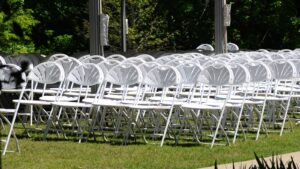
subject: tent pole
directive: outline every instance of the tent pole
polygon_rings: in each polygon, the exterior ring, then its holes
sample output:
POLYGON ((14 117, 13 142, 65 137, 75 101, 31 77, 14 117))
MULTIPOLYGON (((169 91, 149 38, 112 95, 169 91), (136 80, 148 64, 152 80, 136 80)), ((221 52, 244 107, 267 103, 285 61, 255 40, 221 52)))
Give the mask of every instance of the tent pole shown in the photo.
POLYGON ((217 54, 226 52, 225 51, 225 42, 226 44, 225 40, 226 28, 224 24, 224 8, 226 1, 227 0, 215 0, 215 20, 214 18, 215 24, 215 53, 217 54))
POLYGON ((126 40, 126 28, 127 30, 126 25, 127 27, 126 22, 126 0, 121 0, 121 44, 122 52, 126 52, 127 51, 126 40))
POLYGON ((104 55, 103 45, 101 45, 100 34, 100 13, 102 13, 102 0, 89 0, 89 22, 90 40, 90 55, 104 55))

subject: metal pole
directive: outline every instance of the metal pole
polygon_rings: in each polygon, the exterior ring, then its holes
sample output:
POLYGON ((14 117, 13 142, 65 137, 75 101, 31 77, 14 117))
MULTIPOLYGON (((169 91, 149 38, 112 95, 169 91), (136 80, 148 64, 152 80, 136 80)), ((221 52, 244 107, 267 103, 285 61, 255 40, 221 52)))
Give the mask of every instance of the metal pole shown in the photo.
POLYGON ((100 43, 99 42, 100 50, 100 55, 103 56, 104 56, 104 46, 101 41, 100 39, 100 35, 101 29, 100 31, 101 28, 100 23, 101 25, 100 14, 102 14, 103 13, 102 8, 102 0, 99 0, 99 13, 98 17, 99 23, 99 36, 98 36, 100 43))
POLYGON ((227 27, 224 22, 225 22, 224 19, 225 21, 224 15, 226 3, 226 0, 224 0, 223 7, 223 19, 224 33, 224 52, 227 53, 228 49, 227 48, 227 44, 228 40, 227 35, 227 27))
POLYGON ((90 55, 104 55, 103 48, 102 44, 101 46, 100 35, 100 14, 102 11, 102 0, 89 0, 89 22, 90 40, 90 55))
POLYGON ((126 52, 127 51, 126 40, 126 0, 121 0, 121 44, 122 52, 126 52))
POLYGON ((225 0, 215 0, 215 53, 217 54, 226 52, 225 51, 225 33, 224 16, 224 4, 225 0))

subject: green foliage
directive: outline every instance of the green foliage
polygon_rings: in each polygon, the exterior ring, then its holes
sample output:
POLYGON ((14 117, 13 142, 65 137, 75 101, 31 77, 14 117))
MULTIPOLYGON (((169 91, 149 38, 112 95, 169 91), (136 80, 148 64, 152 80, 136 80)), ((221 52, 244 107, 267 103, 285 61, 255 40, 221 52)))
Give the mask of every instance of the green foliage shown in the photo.
POLYGON ((242 1, 234 0, 229 1, 233 3, 231 12, 232 18, 231 27, 228 28, 228 39, 240 45, 241 48, 248 49, 268 48, 273 49, 290 48, 292 49, 300 46, 300 38, 299 9, 300 3, 296 0, 280 0, 264 1, 244 0, 242 1))
MULTIPOLYGON (((71 0, 67 1, 55 0, 1 0, 0 5, 0 51, 10 53, 35 52, 33 51, 44 53, 62 52, 70 54, 79 51, 89 51, 88 0, 71 0)), ((164 0, 126 0, 127 8, 126 6, 127 17, 129 21, 128 49, 141 52, 148 50, 186 50, 195 49, 200 43, 209 43, 214 44, 214 0, 178 0, 174 1, 164 0)), ((263 1, 253 0, 227 0, 227 3, 232 3, 231 18, 231 25, 228 29, 228 41, 233 42, 239 45, 241 49, 249 49, 268 48, 275 49, 300 47, 300 0, 267 0, 263 1)), ((114 52, 120 51, 121 41, 121 29, 120 22, 121 0, 103 0, 103 13, 110 15, 109 30, 109 46, 105 49, 114 52)))
MULTIPOLYGON (((275 160, 275 157, 273 153, 272 158, 268 163, 263 157, 259 158, 257 154, 254 152, 255 159, 257 163, 257 164, 246 167, 248 166, 246 166, 240 167, 246 169, 246 168, 251 169, 299 169, 299 167, 295 162, 293 158, 292 156, 291 159, 287 161, 286 162, 281 159, 283 158, 278 158, 277 156, 275 160), (286 164, 288 165, 285 165, 286 164)), ((218 167, 217 160, 215 160, 214 168, 217 169, 218 169, 218 167)), ((233 169, 235 169, 235 165, 233 161, 233 169)))
POLYGON ((57 52, 61 52, 71 54, 75 52, 80 51, 88 50, 88 40, 89 36, 88 29, 88 0, 72 0, 68 1, 54 0, 49 1, 47 0, 28 0, 24 2, 27 8, 35 9, 34 10, 33 16, 41 22, 33 28, 35 33, 31 36, 36 46, 38 51, 45 54, 57 52))
POLYGON ((33 27, 39 23, 39 21, 35 19, 32 15, 33 11, 32 9, 24 9, 24 0, 5 0, 0 2, 0 51, 8 53, 26 53, 35 51, 35 44, 33 43, 31 38, 32 34, 33 27))
POLYGON ((151 50, 157 50, 155 51, 170 49, 174 49, 174 40, 176 32, 168 32, 168 22, 165 17, 163 12, 158 11, 159 2, 154 0, 147 0, 141 1, 137 3, 133 0, 128 1, 129 6, 128 13, 128 17, 130 22, 128 39, 129 43, 129 47, 133 49, 138 51, 151 50))

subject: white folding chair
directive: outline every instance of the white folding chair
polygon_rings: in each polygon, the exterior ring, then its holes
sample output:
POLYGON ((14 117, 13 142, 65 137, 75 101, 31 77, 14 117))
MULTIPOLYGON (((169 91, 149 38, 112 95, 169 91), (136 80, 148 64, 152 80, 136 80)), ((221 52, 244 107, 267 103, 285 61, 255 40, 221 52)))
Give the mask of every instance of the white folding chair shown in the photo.
MULTIPOLYGON (((272 74, 270 69, 264 62, 260 61, 252 61, 243 65, 249 70, 250 76, 251 85, 246 88, 248 89, 241 89, 245 92, 247 92, 251 95, 249 97, 251 101, 250 100, 249 105, 252 107, 250 113, 251 113, 249 117, 251 121, 251 119, 253 114, 254 106, 258 107, 255 109, 256 111, 259 115, 258 129, 257 130, 256 140, 258 139, 261 127, 265 124, 263 120, 264 116, 264 113, 266 105, 266 99, 268 95, 270 92, 270 85, 271 85, 270 81, 272 78, 272 74), (258 109, 259 105, 261 108, 261 110, 258 109), (258 95, 263 93, 263 96, 258 95)), ((264 128, 267 135, 267 129, 265 125, 264 128)))
MULTIPOLYGON (((15 110, 10 125, 10 129, 7 137, 5 143, 4 149, 2 153, 4 156, 6 152, 10 141, 11 136, 13 133, 14 126, 16 119, 17 116, 20 115, 25 114, 20 112, 20 106, 21 104, 30 105, 35 105, 41 107, 46 105, 50 105, 52 103, 48 102, 39 100, 34 100, 34 94, 37 89, 39 83, 44 85, 43 86, 42 91, 40 91, 42 96, 48 95, 46 93, 46 88, 48 84, 52 84, 59 83, 61 87, 61 85, 64 78, 64 72, 61 66, 53 62, 46 62, 36 66, 29 74, 26 80, 31 82, 31 87, 29 96, 29 100, 24 100, 23 97, 27 89, 26 90, 27 81, 26 83, 23 87, 18 100, 13 100, 16 104, 15 110)), ((58 95, 56 95, 58 100, 58 95)))
POLYGON ((227 48, 228 52, 238 52, 239 50, 239 49, 238 45, 237 45, 233 43, 229 42, 228 44, 227 42, 227 48))
MULTIPOLYGON (((58 128, 55 126, 50 126, 57 123, 59 128, 59 129, 55 131, 61 131, 65 133, 66 130, 62 128, 66 125, 73 127, 71 132, 80 135, 79 142, 80 142, 83 135, 84 130, 84 126, 81 125, 81 121, 88 122, 91 111, 88 110, 92 108, 92 104, 84 102, 81 102, 81 99, 85 99, 90 96, 87 90, 79 90, 78 95, 79 96, 76 102, 70 102, 62 101, 58 99, 57 101, 50 103, 53 107, 48 119, 46 128, 44 134, 44 138, 46 138, 49 130, 51 129, 50 127, 58 128), (56 110, 63 108, 66 113, 65 113, 66 120, 59 116, 60 112, 56 110), (68 113, 67 109, 72 111, 68 113)), ((87 63, 78 66, 70 71, 66 79, 67 83, 71 83, 71 89, 73 85, 78 85, 80 89, 87 88, 91 87, 95 85, 100 85, 98 89, 92 98, 95 102, 100 96, 101 85, 103 82, 104 76, 100 68, 95 64, 91 63, 87 63)), ((69 90, 72 91, 72 89, 69 90)))
MULTIPOLYGON (((290 105, 291 97, 293 93, 295 81, 294 81, 297 76, 297 70, 295 65, 290 61, 288 60, 283 59, 279 60, 276 60, 269 64, 269 66, 271 69, 271 71, 275 80, 274 93, 274 95, 270 100, 274 100, 273 97, 277 98, 276 99, 275 101, 277 101, 286 102, 285 107, 283 103, 282 104, 283 112, 280 113, 279 117, 280 120, 282 120, 280 135, 280 137, 283 133, 285 123, 288 117, 288 112, 290 105), (284 80, 283 86, 287 84, 287 80, 291 80, 291 86, 287 88, 291 90, 290 91, 286 91, 286 88, 286 86, 284 92, 284 93, 280 93, 280 82, 284 80), (280 117, 281 115, 284 117, 280 117), (288 93, 284 94, 286 92, 288 93)), ((267 96, 267 100, 269 100, 268 98, 267 96)))
POLYGON ((196 49, 202 51, 209 51, 213 52, 214 51, 214 47, 213 49, 212 45, 208 44, 203 44, 199 45, 196 49))
MULTIPOLYGON (((213 138, 211 144, 211 148, 214 146, 220 127, 226 137, 227 144, 229 144, 229 141, 226 133, 222 124, 221 124, 227 103, 231 93, 232 87, 229 87, 229 92, 228 90, 226 99, 219 101, 214 101, 210 99, 203 99, 203 97, 200 97, 199 101, 195 103, 188 103, 182 104, 182 108, 188 112, 188 110, 194 110, 198 111, 199 114, 201 109, 202 110, 207 110, 212 111, 210 110, 220 111, 219 115, 215 114, 209 112, 209 115, 215 119, 217 124, 215 127, 215 131, 213 133, 213 138)), ((231 70, 230 66, 219 62, 206 67, 200 72, 198 79, 198 83, 202 84, 203 85, 216 86, 220 87, 226 85, 230 85, 232 84, 234 79, 232 70, 231 70)), ((204 114, 202 112, 202 115, 198 114, 198 118, 202 118, 204 114)), ((200 130, 202 130, 201 127, 200 130)))
POLYGON ((155 123, 154 135, 161 135, 162 137, 161 144, 159 145, 163 146, 165 138, 171 123, 171 119, 173 110, 174 102, 179 89, 178 87, 176 89, 174 96, 171 100, 167 99, 167 92, 168 88, 172 86, 176 86, 180 83, 181 78, 179 72, 174 68, 170 66, 158 66, 150 70, 144 78, 143 83, 144 87, 149 87, 153 89, 153 94, 154 96, 158 88, 162 90, 161 95, 159 100, 151 101, 150 97, 148 102, 148 97, 143 94, 141 94, 145 97, 141 100, 137 100, 134 104, 127 106, 133 110, 138 110, 132 112, 137 112, 137 115, 132 119, 135 123, 140 124, 137 126, 143 126, 144 118, 148 115, 153 113, 160 116, 165 120, 165 124, 159 124, 160 118, 157 117, 158 119, 157 123, 155 123), (164 134, 159 133, 161 129, 164 134))
MULTIPOLYGON (((105 130, 108 127, 106 123, 108 121, 112 121, 112 128, 115 135, 122 133, 121 129, 125 129, 125 134, 128 130, 123 128, 121 121, 126 121, 130 120, 125 110, 127 106, 123 102, 131 98, 135 101, 139 96, 139 90, 140 84, 142 80, 142 75, 138 67, 131 63, 126 63, 122 64, 118 64, 111 68, 105 78, 105 81, 115 86, 120 86, 120 90, 113 94, 108 93, 108 95, 104 95, 103 98, 97 99, 94 103, 93 101, 93 105, 98 111, 95 118, 94 116, 92 126, 89 133, 93 133, 95 127, 98 123, 98 129, 104 134, 105 130), (128 96, 128 88, 131 86, 138 86, 136 96, 134 97, 128 96), (100 120, 97 119, 100 117, 100 120)), ((124 141, 126 142, 126 138, 124 141)))
MULTIPOLYGON (((7 64, 6 67, 1 68, 0 71, 1 90, 5 90, 10 89, 15 87, 15 83, 10 80, 10 75, 12 72, 10 71, 19 71, 21 68, 19 66, 12 64, 7 64)), ((9 119, 9 116, 13 115, 13 114, 15 111, 15 109, 4 107, 7 106, 1 103, 0 104, 0 122, 2 127, 1 130, 5 129, 4 128, 4 122, 8 124, 8 126, 11 126, 11 123, 9 119)), ((20 150, 19 144, 18 140, 14 131, 12 131, 12 135, 15 141, 16 145, 17 152, 21 151, 20 150)), ((4 64, 5 64, 5 60, 3 63, 1 60, 2 59, 3 59, 0 55, 0 63, 1 62, 4 64)), ((2 140, 0 141, 5 143, 6 140, 2 140)), ((0 95, 1 93, 3 91, 0 91, 0 95)), ((25 77, 25 72, 24 75, 25 77)))

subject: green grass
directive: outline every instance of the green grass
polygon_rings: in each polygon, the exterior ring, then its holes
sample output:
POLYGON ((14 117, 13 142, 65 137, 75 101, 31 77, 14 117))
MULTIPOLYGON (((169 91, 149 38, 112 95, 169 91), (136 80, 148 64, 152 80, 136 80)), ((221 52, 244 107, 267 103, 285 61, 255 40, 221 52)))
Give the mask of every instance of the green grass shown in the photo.
POLYGON ((187 143, 183 143, 178 146, 174 146, 173 142, 160 148, 158 144, 137 144, 133 142, 126 146, 100 142, 89 142, 80 144, 72 140, 64 140, 54 139, 50 141, 41 141, 35 137, 31 138, 24 138, 20 139, 21 153, 9 153, 2 158, 3 168, 12 169, 22 169, 26 168, 35 169, 44 169, 48 168, 61 169, 68 168, 81 169, 90 169, 97 168, 101 169, 112 168, 139 168, 143 169, 152 168, 158 169, 163 168, 198 168, 212 166, 216 159, 219 164, 224 163, 229 163, 233 161, 249 160, 254 158, 254 151, 259 155, 268 156, 272 155, 272 153, 279 154, 297 151, 300 151, 300 128, 296 127, 292 133, 287 131, 281 138, 278 133, 271 133, 268 138, 261 134, 259 141, 255 141, 251 138, 244 142, 240 138, 236 144, 229 146, 217 146, 211 149, 207 145, 203 145, 187 143))

